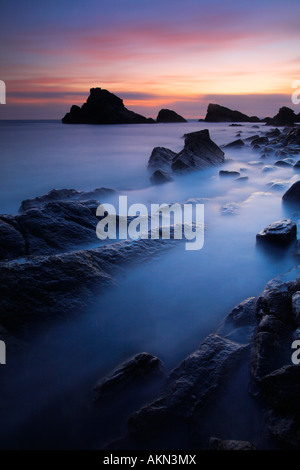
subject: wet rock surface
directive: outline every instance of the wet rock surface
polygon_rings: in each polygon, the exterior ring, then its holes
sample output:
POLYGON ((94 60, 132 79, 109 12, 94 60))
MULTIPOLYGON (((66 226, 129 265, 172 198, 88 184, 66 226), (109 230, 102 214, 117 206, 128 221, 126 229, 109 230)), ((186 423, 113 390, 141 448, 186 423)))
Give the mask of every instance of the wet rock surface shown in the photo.
POLYGON ((172 246, 174 240, 157 240, 148 239, 144 240, 118 242, 98 248, 75 251, 48 256, 37 256, 22 263, 14 262, 9 262, 0 264, 1 278, 0 294, 3 299, 0 308, 0 322, 4 326, 15 331, 26 329, 31 324, 66 316, 77 313, 93 301, 94 295, 115 284, 114 273, 126 264, 144 261, 151 258, 163 250, 172 246))
POLYGON ((297 181, 285 192, 282 198, 285 203, 290 204, 300 205, 300 181, 297 181))
POLYGON ((157 170, 151 175, 150 179, 151 183, 157 185, 172 181, 173 179, 172 175, 168 172, 164 170, 157 170))
POLYGON ((29 199, 22 201, 19 211, 22 212, 32 208, 36 208, 48 202, 68 201, 72 200, 79 201, 87 201, 91 199, 105 200, 117 194, 117 191, 113 189, 100 187, 88 192, 82 191, 78 191, 74 189, 55 189, 51 190, 48 194, 29 199))
MULTIPOLYGON (((132 415, 129 421, 129 435, 123 440, 116 443, 117 447, 122 449, 132 445, 136 448, 147 448, 155 435, 161 446, 171 445, 171 448, 176 448, 176 442, 179 437, 183 446, 195 444, 197 440, 197 433, 192 431, 201 423, 202 414, 209 407, 213 406, 214 399, 222 386, 228 382, 242 360, 247 356, 248 346, 233 342, 228 339, 212 334, 207 337, 198 350, 189 356, 175 369, 170 373, 160 398, 141 409, 132 415)), ((115 448, 113 444, 108 448, 115 448)))
POLYGON ((280 221, 273 223, 269 225, 256 235, 256 238, 259 243, 267 243, 276 244, 281 246, 285 246, 290 244, 296 241, 297 227, 295 223, 288 219, 285 219, 280 221))
POLYGON ((240 173, 238 171, 224 170, 220 170, 219 173, 220 176, 223 177, 236 177, 240 176, 240 173))
POLYGON ((185 135, 185 140, 184 149, 175 156, 172 163, 172 170, 175 172, 196 170, 219 165, 224 163, 224 153, 210 138, 209 132, 206 128, 206 130, 190 133, 185 135))
POLYGON ((162 368, 162 362, 156 357, 144 352, 137 355, 120 365, 110 374, 98 382, 93 389, 94 398, 94 402, 96 402, 107 396, 115 395, 118 393, 122 393, 126 388, 131 387, 137 383, 142 382, 146 382, 155 377, 163 377, 162 368))
POLYGON ((241 148, 245 145, 242 139, 237 139, 239 140, 236 140, 230 143, 223 146, 224 149, 233 148, 241 148))
POLYGON ((295 314, 298 310, 298 298, 300 290, 300 277, 293 281, 284 281, 278 278, 269 282, 260 297, 247 299, 232 310, 226 318, 216 334, 211 334, 204 340, 199 349, 189 356, 176 368, 169 375, 159 398, 140 409, 130 417, 126 436, 108 446, 108 449, 148 448, 150 444, 155 446, 159 442, 162 448, 177 448, 178 440, 182 443, 179 448, 204 448, 214 450, 253 450, 260 447, 259 443, 245 439, 245 435, 231 426, 230 433, 235 435, 234 439, 211 438, 206 434, 214 429, 210 422, 221 396, 218 390, 231 390, 230 385, 242 364, 247 372, 248 394, 252 395, 261 413, 260 433, 262 438, 271 444, 272 448, 289 449, 299 448, 300 442, 299 426, 300 422, 299 389, 300 385, 300 367, 291 363, 291 344, 298 325, 295 314), (206 445, 202 438, 207 436, 206 445))
POLYGON ((153 184, 160 184, 172 180, 174 173, 187 172, 199 170, 213 166, 221 165, 224 161, 224 152, 210 139, 209 130, 205 130, 191 133, 185 135, 185 142, 183 150, 177 154, 171 150, 163 147, 155 147, 152 152, 148 162, 148 170, 153 171, 150 179, 153 184))

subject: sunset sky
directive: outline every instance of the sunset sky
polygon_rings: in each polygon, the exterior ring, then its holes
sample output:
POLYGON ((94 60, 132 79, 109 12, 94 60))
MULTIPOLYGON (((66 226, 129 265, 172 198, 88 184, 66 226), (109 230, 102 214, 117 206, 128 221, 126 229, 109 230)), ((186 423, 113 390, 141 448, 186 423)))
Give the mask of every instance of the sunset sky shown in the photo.
POLYGON ((204 118, 208 102, 215 102, 260 117, 276 114, 280 106, 286 105, 300 112, 300 105, 296 106, 291 103, 292 82, 300 79, 300 0, 241 0, 237 1, 209 0, 62 0, 58 1, 38 0, 4 0, 1 4, 0 27, 0 79, 7 83, 7 105, 0 105, 0 119, 59 119, 67 112, 72 104, 80 105, 87 99, 90 87, 101 86, 123 98, 126 106, 144 115, 155 117, 162 107, 171 108, 188 118, 204 118))

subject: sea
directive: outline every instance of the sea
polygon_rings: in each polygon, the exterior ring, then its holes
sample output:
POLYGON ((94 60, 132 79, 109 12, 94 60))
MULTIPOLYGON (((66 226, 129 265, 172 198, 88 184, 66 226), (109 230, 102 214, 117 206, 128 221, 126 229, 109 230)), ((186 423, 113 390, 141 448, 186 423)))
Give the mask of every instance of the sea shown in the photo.
MULTIPOLYGON (((260 159, 260 154, 248 145, 238 149, 225 149, 226 165, 175 177, 174 181, 158 186, 151 186, 147 164, 154 147, 163 146, 177 152, 184 147, 184 134, 208 128, 212 140, 220 146, 238 139, 237 132, 243 139, 266 131, 264 124, 244 123, 240 126, 231 126, 227 123, 211 123, 192 121, 186 123, 123 125, 65 125, 58 121, 0 121, 0 214, 16 214, 23 200, 46 194, 53 189, 71 188, 88 191, 101 187, 111 188, 128 197, 128 204, 141 203, 146 205, 200 200, 204 205, 205 236, 203 249, 189 252, 181 243, 149 261, 129 266, 118 275, 116 284, 94 299, 93 306, 88 306, 85 313, 71 318, 60 318, 43 327, 38 335, 33 335, 25 351, 4 378, 0 409, 2 416, 1 445, 5 448, 101 448, 124 432, 129 414, 155 395, 151 390, 146 397, 142 394, 123 402, 116 397, 114 404, 101 411, 92 402, 92 389, 95 383, 131 356, 144 351, 159 357, 163 363, 166 374, 199 346, 207 335, 214 332, 232 308, 245 299, 259 294, 270 279, 294 269, 295 261, 291 253, 278 254, 261 250, 256 244, 256 234, 270 223, 288 217, 298 223, 297 214, 291 213, 282 204, 282 195, 299 177, 292 167, 277 167, 266 170, 265 166, 272 166, 274 159, 260 159), (241 176, 248 176, 247 180, 219 177, 220 169, 239 171, 241 176), (124 412, 121 420, 118 410, 121 403, 124 412)), ((251 439, 257 432, 258 420, 250 402, 246 401, 250 416, 242 423, 245 440, 251 439)), ((233 407, 230 420, 237 419, 233 407)), ((300 155, 291 155, 296 163, 300 155)), ((95 226, 95 247, 98 242, 95 226)), ((117 195, 111 202, 117 203, 117 195)))

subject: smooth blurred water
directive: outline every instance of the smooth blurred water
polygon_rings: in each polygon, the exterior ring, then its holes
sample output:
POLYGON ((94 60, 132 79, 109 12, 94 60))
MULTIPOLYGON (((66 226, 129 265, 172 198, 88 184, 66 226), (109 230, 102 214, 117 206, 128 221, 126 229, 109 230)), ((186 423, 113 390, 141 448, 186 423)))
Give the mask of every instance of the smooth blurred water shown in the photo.
MULTIPOLYGON (((14 375, 7 383, 7 398, 11 412, 10 425, 12 429, 30 429, 30 417, 34 415, 47 422, 60 422, 59 439, 75 446, 84 439, 80 432, 73 436, 73 421, 79 424, 87 413, 86 408, 90 390, 94 382, 127 357, 144 350, 160 357, 168 370, 196 348, 207 334, 215 330, 227 313, 239 302, 250 296, 257 296, 270 279, 290 269, 296 263, 291 253, 281 256, 259 250, 256 246, 256 233, 272 222, 289 216, 298 224, 298 213, 288 213, 282 206, 281 197, 286 188, 272 189, 269 183, 275 180, 285 181, 288 188, 299 177, 292 168, 278 168, 267 174, 260 169, 268 160, 257 166, 247 163, 260 158, 250 147, 226 152, 226 169, 241 170, 241 175, 249 176, 249 181, 240 182, 218 177, 219 167, 178 177, 173 182, 157 187, 150 186, 147 162, 154 146, 164 146, 177 151, 183 147, 182 134, 209 127, 211 138, 219 145, 235 140, 237 131, 242 131, 242 138, 261 132, 250 125, 235 128, 224 124, 211 124, 203 123, 115 126, 66 126, 57 122, 41 123, 6 123, 0 122, 1 149, 1 212, 16 211, 22 199, 43 194, 54 188, 71 188, 87 190, 102 186, 115 188, 128 196, 129 203, 160 203, 183 202, 191 198, 205 198, 205 243, 201 251, 185 251, 183 243, 145 264, 128 269, 117 279, 118 285, 96 299, 96 306, 87 310, 86 315, 61 322, 34 341, 23 362, 15 366, 14 375), (221 207, 228 203, 236 203, 238 211, 233 215, 222 215, 221 207), (60 411, 62 405, 72 416, 69 426, 60 411), (86 396, 86 401, 82 404, 82 395, 86 396)), ((54 433, 43 431, 44 441, 55 442, 54 433)))

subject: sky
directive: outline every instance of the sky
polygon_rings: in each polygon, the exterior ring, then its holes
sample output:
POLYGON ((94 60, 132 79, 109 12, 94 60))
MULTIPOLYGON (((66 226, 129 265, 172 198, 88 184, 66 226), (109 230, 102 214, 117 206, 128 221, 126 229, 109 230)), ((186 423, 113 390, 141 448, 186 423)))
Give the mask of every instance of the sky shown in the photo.
POLYGON ((127 107, 148 117, 155 117, 161 108, 170 108, 188 118, 201 118, 205 116, 208 103, 213 102, 259 117, 274 116, 281 106, 288 106, 300 113, 300 105, 293 105, 291 99, 293 80, 300 80, 300 0, 114 0, 22 0, 2 0, 0 10, 0 79, 6 83, 6 104, 0 104, 0 119, 61 119, 73 104, 82 105, 88 97, 90 88, 98 86, 107 89, 121 97, 127 107))

